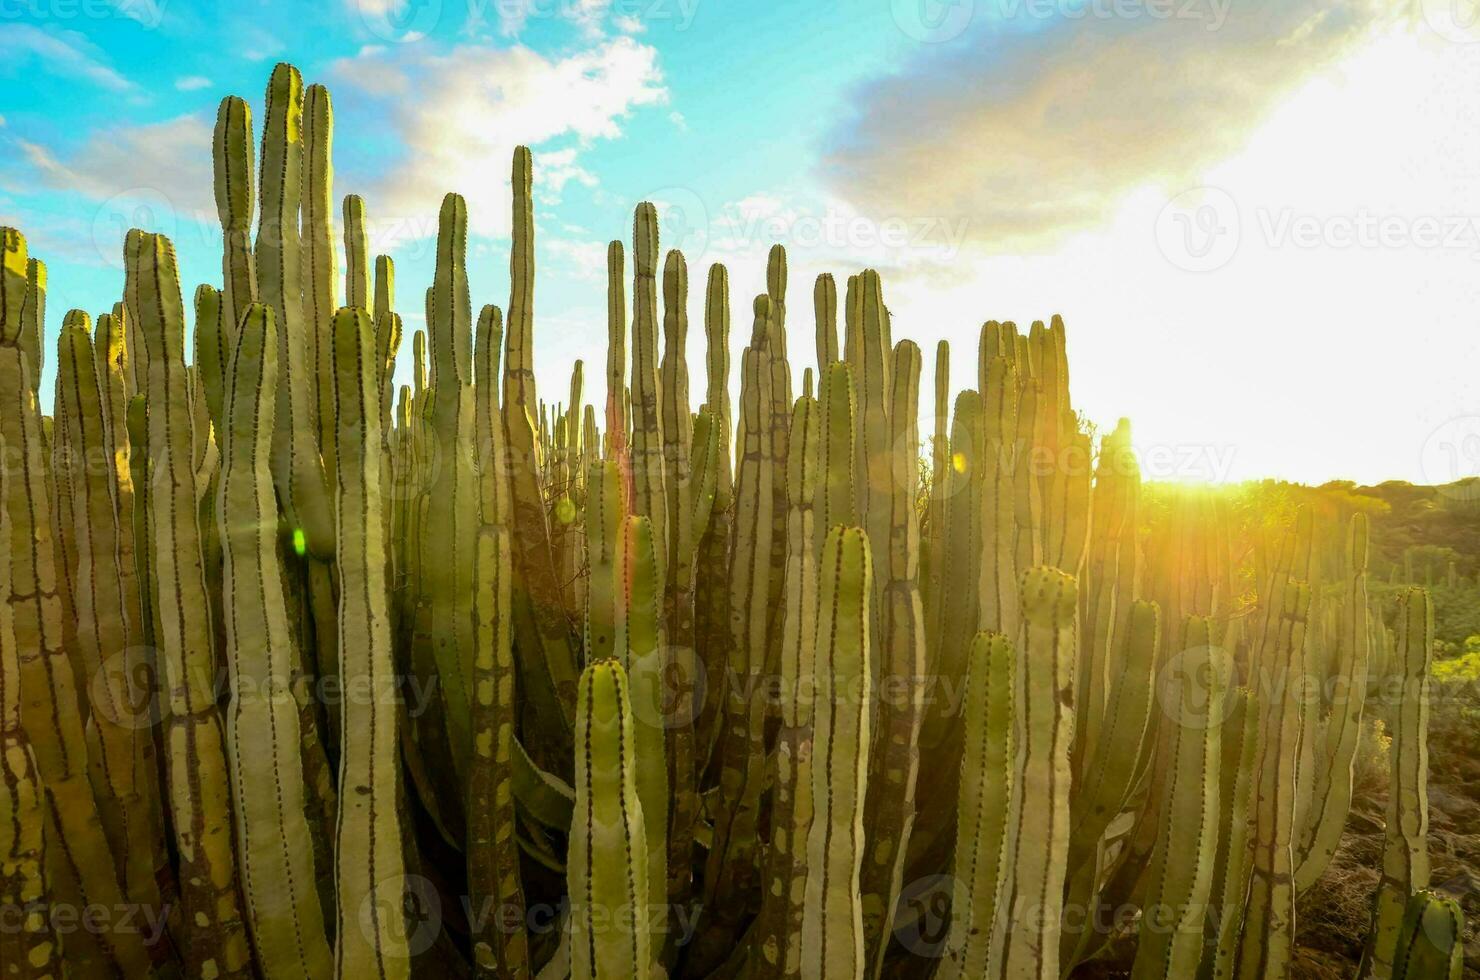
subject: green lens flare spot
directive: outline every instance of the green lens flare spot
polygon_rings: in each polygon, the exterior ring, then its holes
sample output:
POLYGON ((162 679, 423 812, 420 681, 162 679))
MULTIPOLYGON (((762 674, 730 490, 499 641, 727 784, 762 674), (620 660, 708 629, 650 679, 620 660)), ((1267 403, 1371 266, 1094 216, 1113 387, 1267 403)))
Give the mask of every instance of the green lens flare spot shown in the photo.
POLYGON ((568 497, 563 497, 556 503, 555 510, 555 517, 560 524, 567 525, 573 522, 576 516, 576 508, 574 502, 568 497))
POLYGON ((292 541, 294 552, 300 557, 304 557, 307 551, 306 544, 306 536, 302 528, 295 528, 292 537, 292 541))

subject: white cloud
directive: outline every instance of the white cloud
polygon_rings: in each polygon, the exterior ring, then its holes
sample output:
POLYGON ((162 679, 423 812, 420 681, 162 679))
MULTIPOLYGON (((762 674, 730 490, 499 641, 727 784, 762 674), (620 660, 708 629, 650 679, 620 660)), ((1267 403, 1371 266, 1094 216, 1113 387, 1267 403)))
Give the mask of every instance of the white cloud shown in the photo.
POLYGON ((1150 16, 1151 5, 1081 5, 1107 14, 1047 23, 1023 23, 1036 4, 1016 4, 998 20, 984 17, 953 45, 921 45, 929 51, 897 73, 867 83, 855 95, 856 114, 835 130, 823 171, 840 193, 876 215, 971 215, 977 240, 1008 251, 1054 247, 1066 232, 1095 227, 1112 216, 1124 197, 1149 178, 1179 183, 1242 147, 1253 129, 1312 74, 1348 55, 1394 15, 1391 4, 1376 0, 1189 0, 1175 5, 1176 17, 1150 16), (1120 9, 1144 11, 1142 17, 1108 15, 1120 9))
POLYGON ((211 86, 211 80, 203 76, 195 75, 182 77, 176 80, 175 87, 179 91, 185 92, 201 90, 211 86))
POLYGON ((537 190, 546 201, 555 199, 570 181, 593 187, 596 179, 579 164, 580 151, 594 140, 618 138, 624 121, 635 109, 667 100, 655 49, 618 37, 561 58, 550 58, 521 46, 500 50, 465 45, 439 55, 401 46, 336 63, 331 73, 376 99, 396 97, 383 106, 405 152, 400 164, 381 177, 369 196, 377 203, 373 211, 403 229, 431 230, 444 192, 458 191, 467 197, 471 230, 482 235, 507 235, 511 219, 506 175, 514 147, 523 143, 535 149, 537 190), (414 88, 415 100, 405 97, 414 88))
POLYGON ((210 149, 212 137, 211 124, 196 116, 184 116, 159 123, 113 127, 96 132, 64 157, 36 142, 15 140, 43 183, 56 189, 75 192, 98 201, 148 198, 165 202, 173 216, 182 220, 215 219, 210 149))
POLYGON ((46 31, 32 25, 10 23, 0 33, 0 60, 16 62, 35 59, 53 74, 79 76, 103 87, 117 91, 131 90, 134 84, 106 64, 104 54, 79 33, 71 31, 46 31))
MULTIPOLYGON (((589 37, 599 37, 603 31, 603 25, 611 5, 611 0, 486 0, 485 4, 471 3, 469 8, 475 21, 481 18, 481 7, 491 2, 497 10, 500 32, 507 36, 517 36, 533 18, 542 20, 556 18, 573 24, 589 37)), ((619 16, 613 22, 633 19, 619 16)))
MULTIPOLYGON (((897 337, 911 336, 929 356, 937 339, 951 340, 954 387, 975 387, 976 328, 988 317, 1023 323, 1062 312, 1067 322, 1075 405, 1104 427, 1128 415, 1144 459, 1160 456, 1161 475, 1208 476, 1215 458, 1237 479, 1277 476, 1314 482, 1343 477, 1370 483, 1393 478, 1436 484, 1454 478, 1448 458, 1424 447, 1452 448, 1479 433, 1480 382, 1471 369, 1480 355, 1480 184, 1480 111, 1469 94, 1480 89, 1480 45, 1445 44, 1399 28, 1382 32, 1341 61, 1295 87, 1235 153, 1179 182, 1150 176, 1127 193, 1098 228, 1070 234, 1050 253, 1003 254, 989 244, 968 245, 956 262, 884 275, 897 337), (1186 271, 1189 253, 1179 253, 1184 232, 1199 247, 1212 229, 1234 236, 1227 262, 1203 272, 1186 271), (1165 223, 1167 201, 1198 184, 1214 187, 1205 200, 1218 207, 1183 225, 1165 223), (1188 459, 1194 470, 1175 472, 1188 459)), ((792 306, 805 303, 812 280, 795 271, 792 306)))
POLYGON ((258 28, 250 28, 243 32, 245 36, 238 39, 242 56, 251 61, 263 61, 271 59, 283 52, 285 48, 282 42, 274 36, 258 28))

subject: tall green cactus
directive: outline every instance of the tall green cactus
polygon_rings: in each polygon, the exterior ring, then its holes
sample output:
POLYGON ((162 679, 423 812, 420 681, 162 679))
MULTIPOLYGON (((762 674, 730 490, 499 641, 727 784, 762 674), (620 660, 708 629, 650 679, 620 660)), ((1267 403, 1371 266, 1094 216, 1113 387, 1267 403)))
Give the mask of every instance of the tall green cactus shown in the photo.
POLYGON ((374 340, 367 311, 342 307, 335 316, 331 364, 334 380, 335 455, 338 459, 336 501, 336 560, 341 576, 339 607, 339 663, 346 690, 365 693, 345 703, 341 731, 338 823, 336 829, 336 925, 335 976, 352 978, 373 971, 381 977, 407 977, 411 973, 406 931, 399 921, 403 898, 398 889, 405 873, 401 842, 401 816, 396 763, 398 747, 397 714, 393 701, 395 670, 390 640, 379 463, 379 389, 374 370, 374 340))
POLYGON ((244 310, 231 363, 225 404, 227 424, 222 433, 222 466, 217 514, 224 555, 223 572, 226 648, 232 695, 226 722, 246 909, 259 965, 274 974, 326 978, 332 970, 333 954, 314 883, 316 873, 309 826, 298 704, 292 693, 295 638, 281 589, 265 585, 283 580, 270 466, 277 374, 276 327, 271 307, 255 303, 244 310))
MULTIPOLYGON (((0 774, 0 905, 9 910, 10 922, 0 933, 0 956, 11 975, 26 980, 62 976, 62 946, 54 932, 49 910, 45 800, 36 760, 21 720, 21 672, 11 603, 0 601, 0 774)), ((0 560, 0 595, 10 595, 10 562, 0 560)), ((0 508, 0 540, 9 541, 11 532, 8 508, 0 508)))
POLYGON ((586 666, 581 678, 576 719, 575 820, 565 872, 570 900, 569 935, 570 976, 574 980, 615 980, 648 976, 653 961, 652 938, 647 917, 650 899, 645 816, 638 792, 635 739, 626 672, 616 660, 598 660, 586 666))
POLYGON ((485 524, 479 534, 476 597, 477 637, 472 710, 474 744, 468 791, 468 877, 476 923, 473 953, 475 972, 480 977, 525 980, 531 971, 528 939, 523 929, 507 929, 508 921, 524 912, 525 902, 520 873, 512 788, 515 714, 515 683, 512 648, 512 562, 506 529, 485 524))
MULTIPOLYGON (((517 574, 522 585, 515 605, 527 603, 531 614, 518 642, 540 668, 539 675, 562 707, 560 726, 568 724, 575 708, 577 676, 574 633, 570 610, 565 610, 560 585, 555 575, 554 554, 541 483, 541 462, 536 425, 538 405, 533 368, 534 229, 532 195, 532 164, 528 148, 518 147, 512 163, 514 233, 510 257, 510 297, 507 305, 502 405, 508 460, 512 528, 517 574)), ((558 729, 554 737, 561 756, 568 756, 569 731, 558 729)))
MULTIPOLYGON (((661 897, 667 889, 667 821, 670 795, 669 770, 665 758, 670 715, 665 686, 665 652, 663 648, 662 585, 657 547, 649 518, 632 514, 621 527, 618 557, 619 574, 616 651, 629 680, 629 701, 632 714, 632 750, 636 760, 635 785, 644 814, 648 816, 645 835, 647 878, 653 896, 661 897)), ((663 945, 661 936, 666 927, 666 916, 655 914, 649 925, 654 934, 649 972, 658 969, 663 945)), ((666 907, 661 903, 654 903, 655 911, 666 907)))
POLYGON ((1205 932, 1205 951, 1198 973, 1199 980, 1229 980, 1233 975, 1243 912, 1251 874, 1253 810, 1258 773, 1261 712, 1255 691, 1244 686, 1231 692, 1232 703, 1223 726, 1222 753, 1220 764, 1220 830, 1209 914, 1205 932))
POLYGON ((1263 704, 1259 777, 1256 796, 1253 875, 1245 912, 1245 923, 1238 958, 1238 977, 1245 978, 1280 976, 1287 967, 1294 940, 1293 842, 1295 809, 1295 772, 1302 721, 1299 698, 1310 595, 1308 584, 1288 579, 1290 564, 1288 556, 1276 577, 1288 580, 1272 592, 1270 601, 1280 603, 1264 616, 1265 624, 1256 669, 1278 682, 1278 694, 1263 704))
POLYGON ((220 103, 215 126, 213 146, 214 183, 217 211, 223 234, 223 282, 220 326, 217 333, 230 345, 234 341, 247 305, 257 300, 257 277, 250 228, 254 207, 254 160, 250 106, 239 97, 229 96, 220 103))
POLYGON ((728 664, 722 668, 720 686, 711 696, 722 698, 717 764, 720 768, 717 816, 705 873, 704 906, 712 911, 688 956, 688 968, 699 973, 714 969, 731 953, 747 907, 760 887, 756 871, 761 803, 765 773, 765 679, 770 642, 774 488, 779 478, 774 453, 771 356, 768 347, 751 344, 743 354, 737 469, 730 567, 728 664))
POLYGON ((958 798, 957 834, 953 873, 957 887, 943 959, 937 976, 942 980, 985 976, 992 939, 1002 855, 1015 769, 1015 681, 1018 658, 1012 642, 1000 634, 977 633, 969 652, 968 682, 963 713, 964 742, 958 798))
POLYGON ((1368 524, 1366 514, 1356 513, 1351 519, 1347 544, 1347 574, 1338 615, 1339 623, 1334 668, 1329 675, 1340 682, 1332 694, 1332 704, 1323 726, 1309 736, 1315 749, 1315 777, 1301 832, 1295 846, 1295 888, 1300 892, 1314 885, 1335 855, 1351 805, 1356 754, 1362 730, 1369 672, 1371 636, 1370 607, 1366 582, 1368 558, 1368 524))
POLYGON ((152 844, 158 831, 151 732, 135 714, 134 684, 140 664, 137 612, 124 585, 120 514, 115 487, 116 469, 99 463, 113 459, 105 409, 107 389, 100 381, 86 314, 72 310, 59 337, 57 391, 65 407, 64 419, 73 473, 72 513, 59 517, 73 526, 79 567, 74 593, 75 638, 90 682, 87 686, 91 732, 101 750, 95 760, 102 774, 100 813, 119 867, 125 894, 153 907, 160 903, 152 844))
POLYGON ((1212 624, 1206 617, 1191 617, 1185 625, 1182 649, 1168 664, 1159 680, 1158 700, 1164 714, 1160 724, 1168 729, 1169 763, 1173 770, 1157 808, 1160 825, 1140 927, 1132 978, 1180 978, 1194 975, 1202 958, 1204 925, 1215 869, 1219 825, 1221 741, 1225 699, 1233 664, 1228 653, 1212 643, 1212 624))
POLYGON ((1076 640, 1077 589, 1074 578, 1056 570, 1039 567, 1024 573, 1020 588, 1022 633, 1014 694, 1014 770, 988 963, 989 972, 1001 971, 1008 977, 1059 977, 1059 924, 1068 847, 1070 778, 1068 750, 1072 735, 1073 711, 1072 693, 1076 640))
POLYGON ((191 923, 190 938, 184 945, 187 964, 204 975, 231 977, 250 975, 251 957, 237 893, 237 864, 232 829, 231 801, 222 727, 214 699, 214 632, 202 566, 201 535, 195 508, 200 491, 193 466, 193 442, 201 438, 191 414, 183 354, 184 320, 173 247, 167 239, 146 233, 140 241, 135 275, 139 284, 140 330, 147 346, 148 440, 156 473, 149 498, 154 567, 159 590, 160 650, 168 696, 167 763, 176 847, 180 851, 182 900, 191 923))
POLYGON ((305 322, 303 261, 298 218, 304 183, 304 94, 301 77, 294 67, 280 63, 274 70, 268 86, 262 137, 259 224, 254 248, 258 299, 274 309, 279 345, 279 370, 273 464, 274 481, 289 521, 309 553, 323 558, 333 554, 332 503, 318 446, 315 349, 310 324, 305 322))
POLYGON ((919 744, 926 692, 925 622, 919 583, 919 535, 915 512, 919 442, 917 429, 921 354, 915 343, 903 339, 894 349, 889 375, 891 382, 888 437, 890 480, 888 536, 879 546, 887 547, 879 635, 879 688, 865 812, 869 836, 868 856, 861 873, 867 960, 875 976, 882 970, 904 874, 904 863, 917 809, 916 785, 920 762, 919 744))
POLYGON ((804 890, 801 941, 801 977, 808 980, 865 976, 865 940, 859 869, 865 858, 863 812, 867 786, 872 702, 870 614, 872 563, 867 535, 862 529, 839 526, 829 531, 820 563, 820 587, 813 717, 813 765, 811 769, 811 822, 806 848, 808 871, 804 890))
MULTIPOLYGON (((34 281, 39 269, 28 262, 25 239, 16 230, 0 228, 0 245, 3 249, 3 286, 0 290, 0 395, 7 401, 0 415, 0 440, 8 456, 0 487, 7 517, 10 576, 7 592, 15 641, 10 655, 18 659, 20 714, 45 794, 45 828, 18 828, 16 847, 31 854, 43 835, 57 845, 46 850, 46 858, 55 900, 68 905, 123 901, 111 852, 89 777, 89 746, 81 715, 77 677, 66 649, 72 628, 66 621, 61 568, 65 561, 50 488, 51 461, 35 391, 31 346, 39 346, 40 310, 32 304, 41 292, 34 281)), ((101 975, 110 969, 147 969, 150 960, 139 936, 121 933, 110 923, 98 932, 74 932, 67 956, 79 975, 101 975)), ((7 767, 23 774, 17 792, 24 792, 27 760, 13 757, 7 767)), ((21 753, 20 741, 11 735, 10 744, 21 753)), ((30 807, 20 796, 18 806, 30 807)))
POLYGON ((804 395, 796 401, 791 419, 786 478, 788 494, 787 558, 786 577, 788 583, 779 666, 778 691, 781 698, 781 723, 773 762, 770 848, 766 854, 765 885, 757 926, 754 968, 770 975, 799 976, 801 964, 800 938, 807 867, 806 840, 812 818, 811 773, 813 741, 812 700, 805 691, 815 672, 815 651, 818 610, 817 556, 813 544, 821 463, 819 412, 817 401, 804 395))
POLYGON ((1434 622, 1432 600, 1423 588, 1409 588, 1399 594, 1397 616, 1397 645, 1389 683, 1399 692, 1397 703, 1389 709, 1392 744, 1389 751, 1391 771, 1386 815, 1382 875, 1374 901, 1372 920, 1358 975, 1365 980, 1383 980, 1394 975, 1405 911, 1410 897, 1429 886, 1430 862, 1427 847, 1429 817, 1426 790, 1428 770, 1427 732, 1430 698, 1434 622))

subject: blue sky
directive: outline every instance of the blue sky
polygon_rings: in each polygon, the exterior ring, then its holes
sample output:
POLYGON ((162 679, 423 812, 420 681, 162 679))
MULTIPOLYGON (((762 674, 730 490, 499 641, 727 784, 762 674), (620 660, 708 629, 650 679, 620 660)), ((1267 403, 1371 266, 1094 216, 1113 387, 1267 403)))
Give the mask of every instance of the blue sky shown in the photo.
POLYGON ((535 150, 538 229, 537 370, 553 399, 576 356, 600 363, 604 341, 604 243, 630 235, 631 207, 644 198, 659 203, 666 244, 686 250, 696 291, 710 261, 731 266, 737 345, 770 242, 787 243, 792 259, 793 369, 811 362, 810 285, 817 272, 881 268, 898 336, 913 337, 931 359, 937 339, 951 339, 956 386, 973 384, 975 331, 984 319, 1067 318, 1077 404, 1103 427, 1130 415, 1147 470, 1162 478, 1449 479, 1480 467, 1480 396, 1474 377, 1480 246, 1480 112, 1480 40, 1455 13, 1472 0, 827 0, 794 4, 704 0, 329 0, 321 4, 166 0, 0 0, 0 221, 19 225, 50 269, 50 325, 71 307, 106 310, 121 287, 121 233, 135 223, 173 236, 187 289, 219 278, 220 250, 211 194, 209 132, 220 97, 240 93, 257 111, 272 64, 287 59, 335 96, 336 194, 364 194, 372 220, 372 248, 397 257, 400 309, 415 328, 431 269, 437 200, 450 189, 468 196, 473 235, 469 269, 475 303, 506 301, 509 150, 523 142, 535 150))

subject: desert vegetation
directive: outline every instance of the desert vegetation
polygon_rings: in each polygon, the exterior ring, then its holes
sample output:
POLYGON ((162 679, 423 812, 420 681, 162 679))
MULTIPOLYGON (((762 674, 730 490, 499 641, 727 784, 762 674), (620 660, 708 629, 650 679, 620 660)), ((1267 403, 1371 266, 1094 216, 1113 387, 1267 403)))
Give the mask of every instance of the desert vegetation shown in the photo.
POLYGON ((657 209, 637 204, 630 240, 608 246, 608 348, 594 399, 579 361, 557 395, 537 386, 532 156, 514 153, 509 299, 474 311, 467 284, 467 205, 454 193, 443 200, 424 329, 404 337, 392 259, 367 254, 367 202, 332 195, 332 99, 286 64, 273 71, 260 121, 238 97, 220 104, 213 150, 224 265, 185 305, 171 241, 140 229, 127 233, 121 300, 95 317, 73 309, 48 331, 45 268, 19 230, 5 229, 0 302, 0 541, 0 740, 0 973, 8 977, 991 978, 1271 978, 1298 975, 1298 924, 1353 856, 1352 813, 1369 829, 1357 935, 1347 974, 1378 980, 1457 980, 1466 967, 1461 903, 1430 886, 1430 714, 1473 742, 1474 707, 1453 710, 1443 692, 1472 688, 1463 636, 1435 638, 1434 588, 1462 622, 1466 561, 1374 527, 1387 513, 1351 488, 1142 486, 1127 421, 1096 435, 1071 403, 1065 324, 986 321, 979 334, 976 388, 951 392, 945 342, 924 395, 920 348, 895 334, 877 271, 815 281, 811 311, 789 309, 786 253, 773 248, 731 393, 731 282, 720 264, 703 279, 703 373, 690 376, 690 274, 681 252, 661 252, 657 209), (57 358, 50 415, 37 388, 42 358, 57 358))

